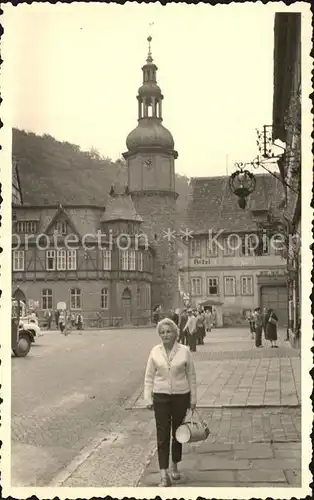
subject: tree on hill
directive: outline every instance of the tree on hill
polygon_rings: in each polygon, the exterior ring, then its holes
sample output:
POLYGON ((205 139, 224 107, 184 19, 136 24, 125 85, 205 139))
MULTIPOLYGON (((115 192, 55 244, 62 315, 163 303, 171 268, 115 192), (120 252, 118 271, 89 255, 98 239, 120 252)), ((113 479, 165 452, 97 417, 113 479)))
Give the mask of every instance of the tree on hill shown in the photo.
MULTIPOLYGON (((49 134, 38 135, 14 128, 13 133, 12 154, 18 163, 24 202, 30 204, 52 204, 61 203, 65 204, 98 205, 105 205, 111 185, 114 185, 117 191, 124 190, 127 183, 127 167, 124 159, 120 158, 115 161, 100 154, 98 150, 93 147, 88 151, 82 151, 79 146, 65 141, 58 141, 49 134)), ((176 174, 176 189, 179 194, 177 202, 177 211, 181 213, 185 211, 190 191, 187 176, 176 174)))

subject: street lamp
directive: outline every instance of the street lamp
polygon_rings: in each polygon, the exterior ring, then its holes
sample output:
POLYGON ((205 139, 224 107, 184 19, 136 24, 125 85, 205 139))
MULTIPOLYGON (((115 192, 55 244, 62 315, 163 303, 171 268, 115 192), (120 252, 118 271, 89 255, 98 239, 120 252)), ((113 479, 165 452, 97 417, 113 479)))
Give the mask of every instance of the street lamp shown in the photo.
POLYGON ((233 194, 235 194, 238 198, 238 204, 241 209, 246 209, 246 198, 255 190, 256 184, 256 179, 253 173, 249 172, 248 170, 244 170, 244 163, 236 163, 235 165, 238 169, 236 172, 232 173, 229 179, 229 188, 233 194))

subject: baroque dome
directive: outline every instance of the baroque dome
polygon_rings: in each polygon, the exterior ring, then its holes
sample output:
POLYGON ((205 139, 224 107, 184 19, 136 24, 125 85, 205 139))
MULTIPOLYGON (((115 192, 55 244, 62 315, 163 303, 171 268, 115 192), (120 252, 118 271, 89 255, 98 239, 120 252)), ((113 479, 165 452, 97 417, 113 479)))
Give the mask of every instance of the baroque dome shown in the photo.
POLYGON ((126 140, 126 144, 129 151, 140 148, 153 147, 159 147, 167 149, 174 149, 174 140, 172 135, 169 130, 164 127, 160 122, 151 118, 146 119, 142 119, 134 130, 129 133, 126 140))
POLYGON ((138 92, 139 96, 149 95, 155 95, 160 96, 161 94, 161 90, 159 86, 154 82, 144 82, 140 88, 139 87, 138 92))

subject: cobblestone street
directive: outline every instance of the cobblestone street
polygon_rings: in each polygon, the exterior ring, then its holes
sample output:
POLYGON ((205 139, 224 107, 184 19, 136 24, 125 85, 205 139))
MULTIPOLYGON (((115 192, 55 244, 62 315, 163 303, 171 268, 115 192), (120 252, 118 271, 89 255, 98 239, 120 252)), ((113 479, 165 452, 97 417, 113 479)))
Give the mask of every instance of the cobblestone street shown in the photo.
MULTIPOLYGON (((112 330, 104 332, 86 332, 63 337, 57 333, 46 333, 34 348, 31 355, 23 360, 13 359, 12 442, 12 485, 91 486, 157 486, 159 477, 156 453, 155 425, 152 413, 143 408, 142 392, 143 374, 148 352, 158 340, 154 329, 112 330), (21 468, 22 460, 27 467, 21 468)), ((301 454, 300 368, 300 353, 282 340, 278 349, 255 349, 247 332, 242 329, 218 329, 207 335, 205 346, 200 346, 195 356, 199 395, 198 407, 212 434, 204 444, 185 445, 182 465, 183 477, 177 486, 300 486, 301 454)))
MULTIPOLYGON (((91 449, 101 444, 101 449, 105 448, 111 469, 107 468, 108 476, 114 478, 113 473, 117 471, 117 464, 122 464, 120 453, 116 443, 125 443, 133 429, 141 429, 141 418, 144 426, 149 422, 148 415, 142 411, 127 421, 129 414, 124 408, 124 402, 141 385, 148 352, 157 339, 154 329, 87 331, 80 335, 76 332, 66 337, 57 332, 45 332, 44 336, 39 338, 27 358, 12 358, 12 482, 13 486, 46 485, 78 457, 85 459, 91 449), (110 458, 108 452, 108 443, 112 444, 110 458)), ((136 438, 137 446, 129 448, 127 453, 123 452, 126 460, 138 466, 138 455, 143 456, 144 461, 150 447, 143 434, 143 449, 140 440, 136 438)), ((134 470, 130 477, 123 477, 124 484, 134 481, 134 470)), ((102 485, 107 481, 103 476, 102 485)))

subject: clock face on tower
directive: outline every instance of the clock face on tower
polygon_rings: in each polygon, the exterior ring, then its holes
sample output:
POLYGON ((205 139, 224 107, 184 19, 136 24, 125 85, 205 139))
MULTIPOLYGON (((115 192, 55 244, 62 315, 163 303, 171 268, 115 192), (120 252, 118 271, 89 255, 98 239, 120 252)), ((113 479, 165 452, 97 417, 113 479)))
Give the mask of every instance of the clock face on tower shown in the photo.
POLYGON ((145 167, 149 169, 151 167, 152 163, 152 158, 150 157, 144 157, 146 158, 142 158, 142 163, 145 167))

